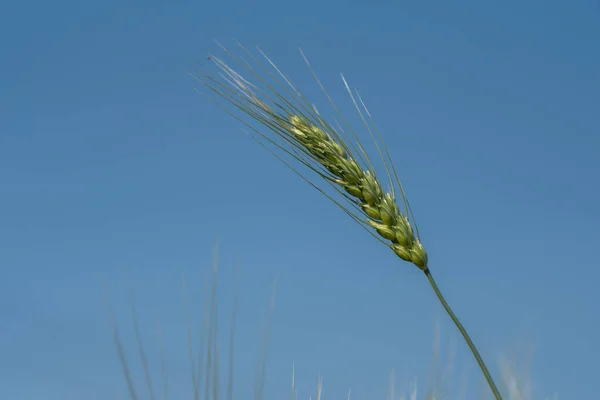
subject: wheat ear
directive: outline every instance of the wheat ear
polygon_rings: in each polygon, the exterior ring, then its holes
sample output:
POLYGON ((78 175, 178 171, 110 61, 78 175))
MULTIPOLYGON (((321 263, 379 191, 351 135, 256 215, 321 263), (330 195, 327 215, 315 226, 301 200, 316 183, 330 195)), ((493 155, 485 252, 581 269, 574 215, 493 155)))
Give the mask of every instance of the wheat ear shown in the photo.
POLYGON ((355 133, 339 112, 305 57, 304 58, 324 93, 355 141, 355 146, 346 138, 341 123, 336 128, 327 122, 265 54, 259 50, 267 65, 240 45, 245 52, 271 79, 271 84, 245 60, 234 56, 230 51, 221 46, 257 83, 252 83, 217 57, 208 57, 219 69, 219 75, 215 77, 198 70, 193 75, 204 87, 267 128, 276 135, 266 135, 210 96, 210 99, 257 134, 254 138, 301 177, 331 200, 388 247, 401 259, 412 263, 425 273, 439 300, 460 331, 474 355, 497 400, 501 400, 500 394, 481 356, 464 328, 442 295, 429 270, 427 253, 421 242, 411 208, 390 157, 369 112, 358 93, 354 94, 343 77, 344 84, 384 163, 389 182, 389 190, 385 191, 371 161, 355 133), (275 147, 318 174, 339 195, 340 201, 311 181, 278 155, 269 145, 275 147), (396 191, 401 195, 403 210, 398 205, 396 191), (273 85, 278 85, 281 89, 277 90, 273 85))

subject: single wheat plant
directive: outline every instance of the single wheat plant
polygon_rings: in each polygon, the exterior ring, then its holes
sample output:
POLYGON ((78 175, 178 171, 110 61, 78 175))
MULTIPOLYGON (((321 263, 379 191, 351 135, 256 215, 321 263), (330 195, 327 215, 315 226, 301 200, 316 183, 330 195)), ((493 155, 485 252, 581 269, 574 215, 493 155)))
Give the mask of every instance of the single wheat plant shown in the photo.
POLYGON ((388 151, 370 113, 357 91, 352 91, 342 74, 342 79, 351 99, 383 162, 387 183, 385 187, 358 136, 341 114, 302 52, 302 56, 320 87, 339 117, 339 122, 332 124, 326 121, 286 75, 259 49, 260 58, 238 44, 248 60, 237 56, 221 45, 226 54, 236 63, 248 78, 239 73, 218 57, 212 56, 207 58, 217 67, 218 73, 213 76, 203 69, 198 69, 192 74, 206 89, 203 93, 207 94, 212 101, 246 126, 255 140, 338 206, 376 238, 387 246, 401 259, 411 263, 424 272, 439 300, 460 331, 475 357, 496 399, 501 400, 501 396, 481 356, 464 328, 442 295, 429 269, 427 253, 422 243, 410 205, 388 151), (308 178, 289 162, 280 156, 285 154, 317 174, 326 186, 319 185, 308 178), (235 109, 261 125, 261 129, 239 115, 235 109))

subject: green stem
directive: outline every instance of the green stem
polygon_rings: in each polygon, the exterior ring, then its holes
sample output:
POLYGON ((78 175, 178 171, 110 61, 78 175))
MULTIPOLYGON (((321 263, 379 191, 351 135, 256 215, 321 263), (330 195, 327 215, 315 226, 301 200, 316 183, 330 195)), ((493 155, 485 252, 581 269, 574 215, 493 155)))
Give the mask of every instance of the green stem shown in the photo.
POLYGON ((444 298, 431 274, 430 270, 427 267, 424 272, 428 279, 439 300, 445 309, 446 311, 457 327, 468 345, 485 377, 485 378, 493 393, 496 400, 502 400, 501 395, 488 370, 480 354, 471 339, 466 330, 452 310, 444 298))

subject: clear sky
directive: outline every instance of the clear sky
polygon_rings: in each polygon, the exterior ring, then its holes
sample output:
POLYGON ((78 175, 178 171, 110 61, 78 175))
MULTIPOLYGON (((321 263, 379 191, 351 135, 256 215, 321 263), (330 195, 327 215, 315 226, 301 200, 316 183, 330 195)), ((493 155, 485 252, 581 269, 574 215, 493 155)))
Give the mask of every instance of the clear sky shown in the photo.
MULTIPOLYGON (((104 289, 109 287, 129 354, 135 355, 125 281, 131 280, 144 336, 155 371, 160 367, 155 335, 158 316, 165 332, 172 394, 190 393, 181 274, 185 273, 196 321, 215 242, 219 241, 221 332, 227 332, 237 264, 241 265, 241 304, 237 326, 235 395, 250 396, 260 362, 260 315, 267 310, 274 276, 279 280, 267 382, 267 400, 289 395, 293 361, 300 396, 314 395, 319 372, 324 376, 324 398, 343 398, 351 386, 354 398, 385 398, 390 370, 394 368, 400 384, 416 375, 424 385, 430 368, 435 323, 440 320, 445 355, 458 337, 419 270, 399 259, 242 133, 239 124, 193 90, 198 86, 186 72, 219 50, 213 38, 232 46, 235 38, 249 47, 260 46, 318 106, 326 104, 299 53, 301 46, 341 109, 353 116, 339 73, 360 90, 383 133, 412 202, 435 277, 496 374, 499 356, 518 357, 534 349, 533 379, 540 396, 557 392, 565 399, 595 398, 600 354, 599 227, 600 122, 600 4, 597 0, 481 2, 303 1, 65 1, 2 2, 0 16, 0 397, 4 399, 118 399, 127 395, 109 328, 104 289)), ((462 342, 456 341, 456 381, 465 370, 475 390, 482 380, 462 342)), ((133 366, 142 393, 141 367, 133 366)), ((220 340, 226 356, 226 335, 220 340)))

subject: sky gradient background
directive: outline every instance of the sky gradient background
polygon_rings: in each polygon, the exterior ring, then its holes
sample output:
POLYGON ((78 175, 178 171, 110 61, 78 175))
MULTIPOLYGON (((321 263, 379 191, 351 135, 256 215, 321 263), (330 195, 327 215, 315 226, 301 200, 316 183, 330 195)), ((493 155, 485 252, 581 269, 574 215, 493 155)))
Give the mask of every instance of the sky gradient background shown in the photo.
MULTIPOLYGON (((351 386, 354 399, 385 398, 392 367, 401 385, 416 375, 424 385, 430 368, 435 323, 440 320, 445 356, 457 336, 421 273, 381 246, 340 211, 243 134, 235 121, 193 90, 199 86, 186 73, 212 53, 221 54, 213 38, 233 47, 235 38, 251 48, 259 45, 319 107, 327 104, 297 50, 301 46, 334 99, 347 115, 355 116, 339 76, 340 71, 361 93, 384 135, 411 200, 435 277, 495 372, 499 356, 515 357, 534 349, 533 377, 539 396, 558 392, 563 399, 595 398, 600 349, 600 293, 598 289, 600 109, 600 4, 596 1, 464 1, 451 6, 441 1, 411 2, 282 2, 116 1, 3 2, 0 6, 0 298, 0 397, 7 399, 118 399, 127 395, 109 329, 105 293, 108 286, 129 353, 135 355, 125 281, 131 280, 143 332, 153 367, 158 368, 156 325, 159 316, 169 355, 172 396, 190 392, 181 274, 185 274, 196 319, 215 243, 219 240, 221 331, 227 332, 237 264, 241 266, 235 393, 238 398, 250 396, 260 359, 260 320, 267 308, 275 275, 278 289, 267 382, 267 400, 289 395, 293 361, 301 399, 315 393, 318 372, 324 375, 324 398, 343 398, 351 386)), ((467 370, 471 388, 478 389, 482 380, 463 343, 457 342, 456 380, 467 370)))

